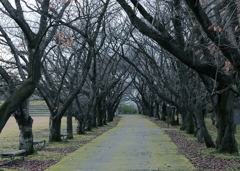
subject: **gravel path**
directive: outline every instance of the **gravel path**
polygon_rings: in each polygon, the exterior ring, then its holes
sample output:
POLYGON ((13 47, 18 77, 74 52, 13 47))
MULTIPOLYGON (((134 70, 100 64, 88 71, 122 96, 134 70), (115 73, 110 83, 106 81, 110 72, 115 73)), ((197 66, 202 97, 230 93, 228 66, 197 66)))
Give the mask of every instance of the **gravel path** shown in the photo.
POLYGON ((175 171, 188 170, 193 170, 193 165, 182 155, 178 155, 177 148, 167 135, 158 127, 152 122, 137 115, 124 115, 118 125, 114 128, 95 139, 91 142, 85 145, 75 152, 66 157, 61 161, 47 170, 50 171, 64 171, 68 170, 75 171, 131 171, 136 170, 140 171, 157 170, 171 170, 175 171))

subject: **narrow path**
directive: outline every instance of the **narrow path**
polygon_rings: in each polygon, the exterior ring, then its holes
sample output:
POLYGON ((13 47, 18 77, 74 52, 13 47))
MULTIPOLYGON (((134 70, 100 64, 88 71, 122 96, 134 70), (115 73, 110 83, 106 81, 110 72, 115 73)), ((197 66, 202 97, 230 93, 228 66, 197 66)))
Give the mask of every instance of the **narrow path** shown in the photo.
POLYGON ((163 171, 164 170, 183 171, 194 170, 192 165, 184 156, 177 154, 177 148, 167 135, 162 130, 149 120, 145 119, 141 116, 135 115, 124 115, 118 125, 114 128, 100 136, 65 158, 55 165, 49 168, 48 171, 67 171, 65 170, 74 171, 131 171, 136 170, 140 171, 157 170, 163 171))

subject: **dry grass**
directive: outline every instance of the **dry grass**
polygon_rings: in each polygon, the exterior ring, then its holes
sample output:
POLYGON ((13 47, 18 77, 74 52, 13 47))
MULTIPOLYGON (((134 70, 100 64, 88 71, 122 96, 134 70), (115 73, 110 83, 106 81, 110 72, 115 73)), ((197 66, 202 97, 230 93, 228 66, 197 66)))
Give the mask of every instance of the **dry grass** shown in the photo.
MULTIPOLYGON (((0 152, 2 152, 8 150, 16 150, 18 149, 19 141, 19 131, 18 126, 16 122, 14 117, 11 117, 8 121, 1 134, 0 135, 0 152)), ((48 141, 49 131, 49 117, 33 117, 34 122, 33 125, 33 131, 34 139, 44 139, 48 141)), ((64 116, 62 119, 62 132, 65 133, 66 131, 66 119, 64 116)), ((73 130, 76 130, 77 124, 77 123, 73 118, 73 130)))

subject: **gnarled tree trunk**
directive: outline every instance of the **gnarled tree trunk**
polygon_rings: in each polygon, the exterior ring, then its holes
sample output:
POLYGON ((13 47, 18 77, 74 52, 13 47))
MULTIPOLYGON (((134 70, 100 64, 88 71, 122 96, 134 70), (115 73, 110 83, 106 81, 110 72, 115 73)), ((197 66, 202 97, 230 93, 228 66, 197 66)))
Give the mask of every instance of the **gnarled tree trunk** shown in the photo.
POLYGON ((28 108, 28 100, 26 100, 21 106, 17 112, 15 112, 14 116, 16 120, 20 131, 19 140, 19 149, 22 150, 22 149, 26 150, 26 154, 28 155, 33 154, 34 150, 33 145, 33 137, 32 128, 33 120, 30 115, 29 117, 28 108))

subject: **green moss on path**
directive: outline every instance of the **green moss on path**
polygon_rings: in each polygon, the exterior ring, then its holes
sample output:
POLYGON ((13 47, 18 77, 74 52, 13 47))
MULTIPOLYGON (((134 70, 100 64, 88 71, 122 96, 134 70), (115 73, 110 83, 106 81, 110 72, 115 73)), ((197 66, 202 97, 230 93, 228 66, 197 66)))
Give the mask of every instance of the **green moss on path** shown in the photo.
POLYGON ((46 170, 51 171, 63 171, 68 170, 75 171, 73 170, 86 171, 115 171, 142 170, 172 170, 176 171, 185 170, 193 170, 194 168, 192 164, 182 155, 178 154, 176 146, 164 132, 160 128, 150 121, 138 115, 124 115, 118 125, 114 128, 100 136, 71 154, 64 158, 58 163, 46 170))

